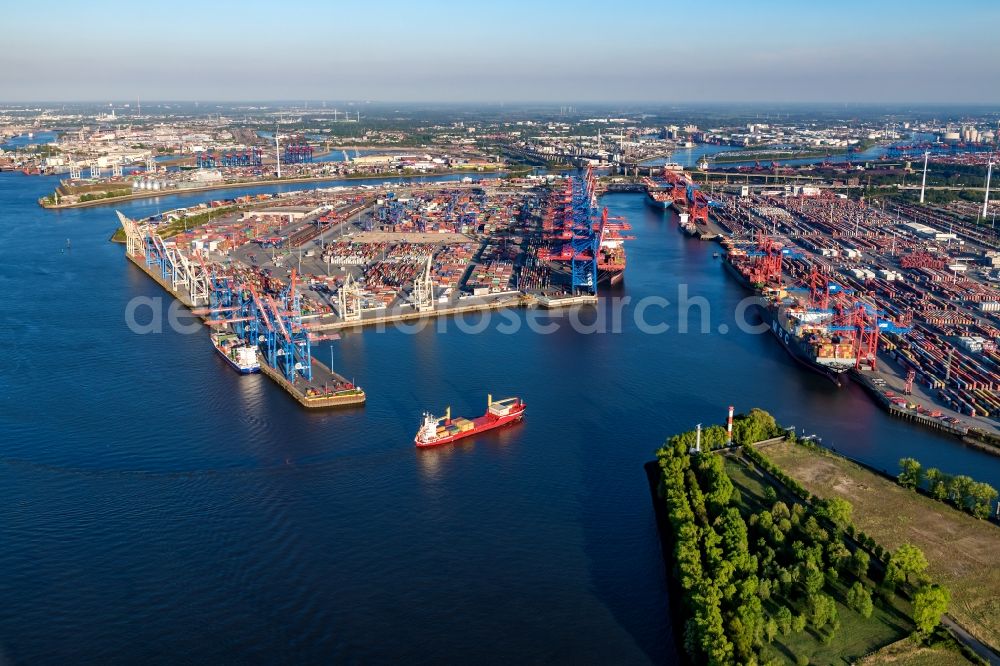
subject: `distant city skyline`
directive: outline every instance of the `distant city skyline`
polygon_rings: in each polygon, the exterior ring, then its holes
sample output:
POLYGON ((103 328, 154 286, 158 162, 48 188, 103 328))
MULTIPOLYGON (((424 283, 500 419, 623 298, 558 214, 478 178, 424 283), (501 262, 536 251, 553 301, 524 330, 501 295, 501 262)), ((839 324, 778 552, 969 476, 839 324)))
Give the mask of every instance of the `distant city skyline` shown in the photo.
POLYGON ((98 1, 87 3, 23 3, 5 8, 5 47, 0 58, 0 101, 209 100, 213 101, 357 99, 384 102, 616 102, 923 103, 988 104, 1000 102, 1000 42, 991 34, 1000 21, 1000 3, 972 0, 944 5, 921 0, 872 2, 846 0, 830 7, 783 1, 739 2, 724 0, 704 9, 694 4, 639 1, 622 5, 590 7, 580 2, 478 4, 381 2, 377 12, 363 3, 323 6, 297 0, 283 3, 248 2, 133 4, 98 1))

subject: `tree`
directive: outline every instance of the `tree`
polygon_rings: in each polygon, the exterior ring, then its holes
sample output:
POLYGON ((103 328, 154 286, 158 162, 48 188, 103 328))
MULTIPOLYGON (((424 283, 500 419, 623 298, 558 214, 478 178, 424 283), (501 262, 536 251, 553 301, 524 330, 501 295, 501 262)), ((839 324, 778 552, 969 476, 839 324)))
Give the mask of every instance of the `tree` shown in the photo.
POLYGON ((965 509, 969 503, 969 498, 974 481, 972 478, 964 475, 960 475, 950 478, 948 485, 948 494, 949 498, 955 506, 961 509, 965 509))
POLYGON ((926 471, 925 476, 931 496, 940 501, 946 500, 948 496, 948 484, 951 478, 936 468, 931 468, 926 471))
POLYGON ((921 550, 915 546, 904 543, 895 551, 891 557, 887 571, 887 578, 897 581, 901 580, 909 583, 911 575, 917 577, 922 576, 928 565, 927 561, 921 550))
POLYGON ((877 591, 881 598, 888 602, 891 601, 895 593, 896 587, 896 581, 889 577, 891 572, 887 571, 886 576, 878 588, 877 591))
POLYGON ((870 559, 868 554, 858 547, 851 556, 849 567, 852 573, 859 578, 864 577, 867 573, 869 567, 870 559))
POLYGON ((984 519, 990 516, 992 508, 992 502, 997 498, 998 494, 997 490, 987 483, 977 483, 972 484, 970 491, 971 507, 971 514, 980 519, 984 519))
POLYGON ((825 582, 823 572, 813 565, 803 565, 803 569, 800 572, 800 579, 807 596, 814 596, 822 589, 825 582))
POLYGON ((851 553, 847 548, 842 541, 837 541, 828 543, 826 551, 826 559, 830 566, 839 570, 844 568, 849 562, 851 557, 851 553))
POLYGON ((718 454, 700 456, 698 464, 699 477, 705 480, 706 489, 705 500, 711 514, 718 515, 730 502, 733 493, 734 487, 724 467, 724 462, 718 454))
POLYGON ((786 568, 783 568, 779 571, 777 579, 779 583, 781 592, 786 595, 791 586, 793 581, 793 577, 790 571, 786 568))
POLYGON ((805 628, 807 622, 806 618, 804 614, 798 614, 793 617, 792 622, 792 631, 796 633, 802 632, 805 628))
POLYGON ((701 581, 703 574, 701 556, 699 545, 700 531, 698 527, 692 523, 683 524, 678 530, 675 546, 675 554, 681 587, 686 590, 694 590, 701 581))
POLYGON ((925 635, 930 634, 940 622, 942 616, 946 613, 950 600, 950 594, 946 587, 934 584, 921 587, 914 596, 913 607, 913 620, 919 631, 925 635))
POLYGON ((741 415, 734 420, 733 431, 734 441, 740 444, 750 444, 777 436, 782 431, 777 425, 774 417, 765 411, 755 408, 745 415, 741 415))
POLYGON ((842 529, 851 523, 853 507, 848 501, 841 498, 832 498, 821 503, 817 510, 817 514, 831 521, 833 524, 842 529))
POLYGON ((914 458, 907 457, 900 459, 899 464, 901 470, 898 476, 898 480, 899 484, 905 487, 913 489, 920 485, 922 479, 921 464, 914 458))
POLYGON ((685 479, 687 486, 687 490, 691 508, 696 518, 700 525, 704 526, 708 525, 708 517, 704 497, 693 470, 687 469, 685 473, 685 479))
POLYGON ((768 600, 771 595, 771 581, 768 579, 762 579, 758 586, 758 596, 763 600, 768 600))
POLYGON ((764 626, 764 632, 766 639, 767 643, 772 643, 775 637, 778 632, 778 627, 777 623, 774 618, 769 618, 764 626))
POLYGON ((837 617, 836 605, 834 600, 829 596, 822 593, 809 596, 809 602, 812 626, 816 629, 820 630, 837 617))
POLYGON ((776 619, 780 632, 783 636, 787 636, 792 631, 793 617, 789 608, 783 605, 778 611, 776 615, 776 619))
MULTIPOLYGON (((784 502, 779 501, 772 504, 771 514, 776 521, 786 520, 789 519, 791 514, 788 507, 784 502)), ((783 529, 787 532, 787 527, 783 529)))
POLYGON ((866 618, 870 618, 873 611, 873 605, 870 593, 864 585, 859 582, 855 582, 848 591, 846 597, 847 605, 854 610, 866 618))
POLYGON ((717 588, 708 582, 703 582, 700 588, 692 597, 693 628, 692 644, 697 646, 699 650, 707 656, 710 663, 727 664, 733 662, 733 646, 727 637, 724 628, 723 619, 720 607, 721 596, 717 588))
POLYGON ((735 617, 729 622, 728 629, 728 635, 732 638, 733 644, 733 653, 738 663, 745 663, 752 654, 753 650, 752 636, 745 625, 739 617, 735 617))
POLYGON ((731 556, 743 555, 749 553, 748 538, 746 525, 737 507, 731 507, 724 512, 718 520, 717 530, 722 540, 722 545, 726 553, 731 556))

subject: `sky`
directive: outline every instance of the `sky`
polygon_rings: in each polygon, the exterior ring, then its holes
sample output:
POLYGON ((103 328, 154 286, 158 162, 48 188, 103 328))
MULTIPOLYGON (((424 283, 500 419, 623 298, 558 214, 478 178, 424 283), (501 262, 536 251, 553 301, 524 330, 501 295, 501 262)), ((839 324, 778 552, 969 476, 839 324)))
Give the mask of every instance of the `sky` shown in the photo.
POLYGON ((394 102, 663 102, 1000 103, 1000 1, 959 0, 943 3, 918 0, 839 0, 835 3, 800 0, 715 0, 711 3, 637 0, 591 3, 586 0, 412 1, 193 0, 111 2, 103 0, 24 0, 4 4, 0 26, 0 101, 105 101, 133 99, 207 101, 284 100, 364 100, 394 102))

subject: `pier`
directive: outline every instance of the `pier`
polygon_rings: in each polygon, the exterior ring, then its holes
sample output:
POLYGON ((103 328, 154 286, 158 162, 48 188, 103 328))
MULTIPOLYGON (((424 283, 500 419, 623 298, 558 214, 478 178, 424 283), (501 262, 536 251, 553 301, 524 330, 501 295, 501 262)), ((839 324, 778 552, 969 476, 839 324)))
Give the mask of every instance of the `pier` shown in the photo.
POLYGON ((969 432, 969 426, 962 424, 953 424, 938 418, 920 412, 905 406, 894 403, 886 393, 875 384, 871 375, 861 371, 853 371, 851 375, 875 400, 877 404, 890 414, 896 417, 911 421, 918 424, 960 437, 966 436, 969 432))
MULTIPOLYGON (((304 376, 297 375, 291 381, 261 358, 260 363, 261 372, 273 380, 303 407, 312 409, 364 405, 367 396, 364 391, 316 359, 311 358, 311 378, 307 380, 304 376)), ((190 292, 176 287, 148 267, 143 257, 127 252, 126 256, 132 264, 141 270, 158 284, 168 293, 189 308, 193 308, 195 304, 190 292)), ((201 316, 202 320, 206 322, 207 317, 201 316)))
POLYGON ((344 329, 376 326, 381 327, 391 324, 426 319, 517 307, 529 305, 536 301, 533 297, 522 294, 516 294, 503 297, 485 300, 480 299, 471 303, 444 306, 422 311, 417 309, 388 312, 376 310, 364 312, 359 319, 348 321, 337 319, 333 321, 324 321, 325 318, 335 317, 335 315, 326 315, 303 318, 309 320, 308 328, 313 331, 335 331, 344 329))

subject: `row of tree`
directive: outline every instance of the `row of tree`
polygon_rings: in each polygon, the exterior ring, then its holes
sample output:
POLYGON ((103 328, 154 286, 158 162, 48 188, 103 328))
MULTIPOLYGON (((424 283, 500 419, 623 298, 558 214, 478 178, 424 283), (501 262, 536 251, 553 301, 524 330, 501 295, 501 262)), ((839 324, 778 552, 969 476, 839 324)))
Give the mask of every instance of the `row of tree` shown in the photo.
MULTIPOLYGON (((831 523, 838 529, 842 529, 860 545, 871 550, 880 559, 886 557, 884 574, 880 590, 886 598, 890 598, 900 584, 911 587, 913 604, 912 620, 921 634, 928 635, 936 628, 950 603, 950 591, 943 586, 932 583, 926 572, 928 563, 922 551, 917 547, 907 543, 901 544, 894 553, 885 549, 872 537, 856 529, 851 521, 853 507, 845 500, 838 498, 822 500, 811 494, 799 483, 787 475, 756 449, 749 446, 743 449, 745 455, 777 478, 794 494, 813 505, 817 515, 831 523)), ((870 617, 870 594, 865 602, 866 595, 859 581, 850 587, 846 600, 847 605, 866 617, 870 617)), ((859 577, 867 571, 869 559, 866 552, 858 548, 852 556, 857 559, 854 571, 859 577)))
MULTIPOLYGON (((801 500, 788 504, 777 500, 777 492, 768 485, 764 505, 744 500, 730 478, 723 457, 709 451, 725 445, 726 434, 723 428, 702 431, 702 454, 691 455, 695 432, 683 433, 670 438, 658 454, 669 521, 674 538, 674 568, 685 610, 684 647, 694 663, 725 664, 759 664, 769 642, 809 628, 825 642, 832 642, 840 630, 837 599, 863 617, 870 618, 875 608, 876 574, 880 596, 890 601, 899 586, 910 586, 914 593, 914 619, 921 631, 931 632, 947 608, 947 590, 926 584, 926 561, 917 548, 903 546, 872 573, 869 554, 845 536, 855 534, 850 503, 843 499, 819 500, 749 445, 743 448, 747 457, 779 479, 801 500)), ((758 409, 736 421, 748 424, 741 430, 734 428, 744 442, 760 441, 781 432, 769 414, 758 409)), ((861 534, 865 546, 870 538, 861 534)))
POLYGON ((992 514, 993 502, 998 498, 998 491, 989 484, 977 481, 966 475, 948 475, 935 468, 924 469, 919 461, 909 456, 899 460, 900 472, 897 479, 901 486, 912 489, 924 489, 932 497, 940 501, 946 502, 980 519, 988 518, 992 514))
MULTIPOLYGON (((676 573, 688 613, 684 637, 685 649, 696 663, 727 664, 759 664, 764 647, 780 635, 804 631, 808 626, 828 643, 838 635, 841 622, 837 610, 836 597, 864 617, 870 617, 874 607, 868 555, 864 550, 847 548, 841 531, 851 520, 851 505, 843 500, 817 503, 815 507, 797 502, 791 506, 776 500, 769 509, 751 512, 728 476, 723 458, 716 454, 690 455, 686 436, 677 436, 658 452, 669 516, 673 530, 676 573)), ((899 571, 911 571, 902 565, 899 571)))
MULTIPOLYGON (((784 431, 778 425, 774 417, 764 410, 753 408, 749 413, 734 415, 733 426, 733 443, 739 445, 755 443, 781 435, 784 431)), ((700 446, 704 450, 710 451, 725 447, 729 443, 727 429, 720 425, 713 425, 702 429, 700 446)), ((683 444, 688 451, 696 446, 697 431, 689 431, 672 436, 670 442, 683 444)))

